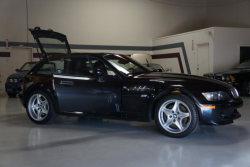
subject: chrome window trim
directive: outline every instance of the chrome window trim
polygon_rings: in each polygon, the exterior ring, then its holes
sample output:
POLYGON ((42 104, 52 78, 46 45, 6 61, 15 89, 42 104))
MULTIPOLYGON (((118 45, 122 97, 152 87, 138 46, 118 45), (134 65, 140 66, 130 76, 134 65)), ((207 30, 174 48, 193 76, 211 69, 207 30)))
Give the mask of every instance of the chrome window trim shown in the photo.
POLYGON ((54 78, 58 78, 69 79, 82 80, 93 80, 96 78, 82 77, 71 76, 59 75, 53 75, 54 78))

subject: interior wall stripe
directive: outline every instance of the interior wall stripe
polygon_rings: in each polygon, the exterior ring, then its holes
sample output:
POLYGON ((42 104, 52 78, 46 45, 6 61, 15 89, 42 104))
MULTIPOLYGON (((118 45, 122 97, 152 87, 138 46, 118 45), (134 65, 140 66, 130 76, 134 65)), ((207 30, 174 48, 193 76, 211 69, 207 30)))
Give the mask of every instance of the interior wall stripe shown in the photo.
POLYGON ((152 59, 160 59, 173 58, 177 58, 178 60, 179 65, 181 73, 184 73, 184 69, 182 63, 180 55, 180 53, 171 53, 167 54, 162 54, 156 55, 152 55, 152 59))
POLYGON ((168 44, 166 45, 156 46, 152 47, 152 50, 155 51, 160 50, 171 49, 178 48, 182 48, 182 50, 186 66, 188 74, 191 74, 191 72, 188 60, 186 51, 185 46, 183 42, 179 42, 181 43, 168 44))
MULTIPOLYGON (((70 47, 72 49, 80 49, 97 50, 123 50, 140 51, 152 51, 152 47, 148 46, 121 46, 103 45, 87 45, 71 44, 70 47)), ((37 44, 35 43, 28 43, 28 44, 25 42, 9 42, 9 47, 14 46, 18 46, 22 45, 22 46, 38 48, 37 44)), ((54 46, 62 48, 65 45, 55 44, 45 44, 49 46, 54 46)), ((0 47, 6 47, 6 42, 2 41, 0 41, 0 47)))
POLYGON ((10 52, 0 52, 0 57, 10 57, 10 52))
POLYGON ((33 58, 42 58, 42 54, 40 53, 33 53, 33 58))

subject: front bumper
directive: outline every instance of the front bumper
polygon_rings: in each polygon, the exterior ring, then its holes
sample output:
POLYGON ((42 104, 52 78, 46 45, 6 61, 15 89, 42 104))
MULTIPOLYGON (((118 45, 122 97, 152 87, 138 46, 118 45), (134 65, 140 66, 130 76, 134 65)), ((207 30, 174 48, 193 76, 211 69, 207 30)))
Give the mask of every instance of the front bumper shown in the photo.
POLYGON ((5 89, 7 93, 19 93, 21 90, 21 83, 6 83, 5 85, 5 89))
MULTIPOLYGON (((241 117, 241 114, 236 110, 244 105, 242 99, 238 98, 240 99, 236 99, 230 102, 226 102, 219 104, 209 104, 210 106, 215 106, 215 109, 205 109, 201 106, 204 106, 201 104, 198 105, 200 112, 200 116, 201 124, 220 125, 228 124, 233 123, 233 119, 234 120, 241 117)), ((209 105, 207 104, 205 104, 207 106, 209 105)))

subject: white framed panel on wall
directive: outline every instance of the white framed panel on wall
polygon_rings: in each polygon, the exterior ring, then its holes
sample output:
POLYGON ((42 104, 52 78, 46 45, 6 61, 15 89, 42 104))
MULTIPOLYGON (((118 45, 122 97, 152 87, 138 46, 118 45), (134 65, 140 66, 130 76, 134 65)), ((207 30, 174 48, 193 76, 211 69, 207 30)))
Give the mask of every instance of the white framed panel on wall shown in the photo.
POLYGON ((33 61, 32 60, 32 48, 24 47, 11 47, 11 55, 12 69, 12 73, 13 73, 17 72, 14 70, 19 69, 27 62, 33 61))

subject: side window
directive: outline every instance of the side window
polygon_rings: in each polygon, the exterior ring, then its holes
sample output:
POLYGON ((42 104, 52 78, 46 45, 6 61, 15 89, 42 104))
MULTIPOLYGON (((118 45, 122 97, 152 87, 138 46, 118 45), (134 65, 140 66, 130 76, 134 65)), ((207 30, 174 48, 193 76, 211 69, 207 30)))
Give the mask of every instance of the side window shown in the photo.
POLYGON ((49 75, 54 74, 71 75, 82 76, 94 76, 94 74, 89 61, 86 56, 82 55, 75 55, 68 57, 64 57, 56 59, 51 60, 43 65, 37 72, 39 74, 45 74, 49 75))
POLYGON ((92 65, 94 69, 95 70, 91 72, 95 72, 98 70, 96 69, 101 69, 104 75, 104 76, 109 77, 115 77, 116 75, 116 73, 106 65, 106 64, 99 60, 95 58, 91 57, 90 60, 92 65))

